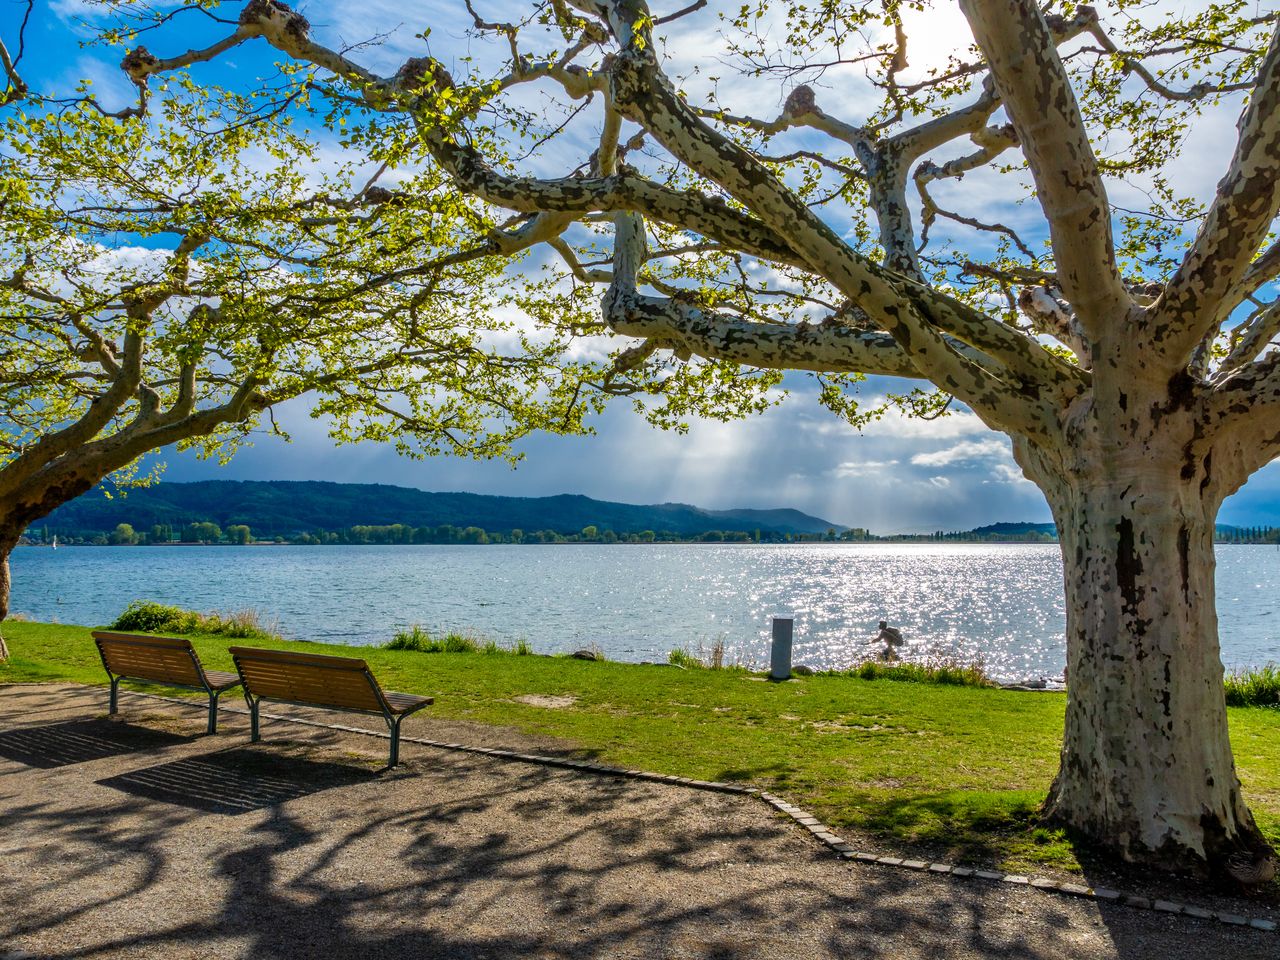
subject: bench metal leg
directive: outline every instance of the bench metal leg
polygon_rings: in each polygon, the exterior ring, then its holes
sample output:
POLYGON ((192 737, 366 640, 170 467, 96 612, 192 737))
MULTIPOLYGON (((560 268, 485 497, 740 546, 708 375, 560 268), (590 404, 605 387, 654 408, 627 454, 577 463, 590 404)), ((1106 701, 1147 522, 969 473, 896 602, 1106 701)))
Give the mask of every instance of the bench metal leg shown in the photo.
POLYGON ((251 742, 258 743, 260 739, 259 722, 259 709, 261 698, 256 699, 246 696, 250 709, 251 731, 251 742))
POLYGON ((403 715, 388 720, 390 727, 390 745, 389 768, 397 766, 398 762, 400 739, 400 726, 403 719, 403 715))
POLYGON ((109 715, 115 715, 118 711, 118 695, 119 683, 121 678, 116 676, 111 676, 110 684, 109 705, 109 715))
POLYGON ((220 691, 210 691, 208 714, 207 734, 212 735, 216 733, 217 725, 217 714, 220 691))

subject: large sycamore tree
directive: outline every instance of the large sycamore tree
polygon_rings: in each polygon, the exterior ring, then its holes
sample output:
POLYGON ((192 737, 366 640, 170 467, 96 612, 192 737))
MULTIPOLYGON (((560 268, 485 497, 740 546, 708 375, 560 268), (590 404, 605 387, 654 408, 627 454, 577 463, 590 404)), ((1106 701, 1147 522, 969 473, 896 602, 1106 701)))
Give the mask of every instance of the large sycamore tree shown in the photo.
MULTIPOLYGON (((208 84, 207 62, 267 45, 279 68, 240 97, 294 98, 266 127, 303 114, 349 151, 448 185, 460 236, 474 236, 471 218, 518 217, 489 241, 545 251, 541 272, 509 275, 548 326, 621 337, 602 391, 657 396, 644 407, 663 424, 693 413, 731 415, 769 403, 783 371, 806 371, 820 380, 822 402, 853 421, 881 412, 857 408, 851 384, 868 373, 933 384, 890 399, 911 412, 935 413, 954 398, 1012 441, 1013 458, 1046 495, 1060 531, 1065 575, 1069 688, 1061 763, 1045 814, 1135 862, 1212 871, 1269 855, 1242 797, 1228 738, 1214 599, 1213 527, 1221 501, 1280 453, 1280 308, 1273 296, 1280 252, 1271 235, 1280 199, 1280 38, 1275 11, 1235 0, 1186 6, 1116 0, 1104 9, 1052 0, 958 0, 959 18, 948 1, 818 0, 654 10, 642 0, 555 0, 493 4, 464 0, 456 21, 388 70, 384 51, 343 42, 277 0, 252 0, 240 7, 197 5, 196 43, 170 7, 149 15, 123 3, 124 70, 154 106, 161 86, 208 84), (1178 183, 1187 135, 1226 113, 1239 120, 1215 156, 1217 191, 1178 183), (444 49, 465 26, 466 49, 444 49)), ((288 342, 293 331, 262 316, 255 332, 288 342)), ((428 8, 400 7, 411 28, 429 31, 428 8)), ((342 4, 307 8, 325 17, 342 4)))

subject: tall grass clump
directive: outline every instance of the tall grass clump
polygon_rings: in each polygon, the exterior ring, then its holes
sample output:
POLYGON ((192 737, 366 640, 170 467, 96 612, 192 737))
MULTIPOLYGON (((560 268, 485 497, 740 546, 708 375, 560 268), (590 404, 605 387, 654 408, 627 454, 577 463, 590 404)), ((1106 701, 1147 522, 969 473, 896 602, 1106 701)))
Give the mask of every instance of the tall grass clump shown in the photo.
POLYGON ((668 653, 667 662, 672 665, 686 669, 704 669, 706 665, 686 648, 674 648, 668 653))
POLYGON ((986 676, 983 664, 979 662, 965 662, 945 657, 938 657, 919 662, 900 661, 890 662, 868 660, 857 664, 845 671, 834 671, 834 673, 869 680, 880 680, 962 686, 993 686, 993 682, 986 676))
POLYGON ((386 643, 382 649, 432 653, 480 653, 488 655, 506 654, 517 655, 531 655, 534 650, 524 638, 506 646, 491 638, 485 639, 452 631, 439 636, 434 636, 417 623, 408 628, 397 631, 392 640, 386 643))
POLYGON ((266 620, 258 611, 250 608, 227 612, 201 613, 174 606, 143 600, 136 600, 129 604, 111 625, 112 629, 137 632, 187 634, 199 633, 224 636, 239 639, 282 640, 277 624, 266 620))
POLYGON ((1274 663, 1269 663, 1264 666, 1230 673, 1224 679, 1227 706, 1280 706, 1280 666, 1274 663))
POLYGON ((708 651, 700 640, 696 653, 686 647, 676 648, 668 653, 668 663, 687 669, 735 670, 744 672, 747 668, 738 662, 726 663, 725 656, 725 640, 723 634, 715 639, 708 651))
POLYGON ((233 638, 256 639, 283 639, 279 631, 278 621, 265 619, 260 612, 252 608, 243 608, 229 612, 200 615, 201 628, 203 632, 213 633, 233 638))
MULTIPOLYGON (((410 628, 399 630, 384 648, 390 650, 404 650, 425 653, 475 653, 481 650, 481 644, 474 638, 453 632, 437 637, 430 634, 418 624, 414 624, 410 628)), ((487 644, 484 649, 489 653, 487 644)))
POLYGON ((491 638, 486 640, 480 648, 481 653, 493 655, 507 654, 521 656, 533 655, 533 650, 527 640, 520 639, 506 646, 491 638))

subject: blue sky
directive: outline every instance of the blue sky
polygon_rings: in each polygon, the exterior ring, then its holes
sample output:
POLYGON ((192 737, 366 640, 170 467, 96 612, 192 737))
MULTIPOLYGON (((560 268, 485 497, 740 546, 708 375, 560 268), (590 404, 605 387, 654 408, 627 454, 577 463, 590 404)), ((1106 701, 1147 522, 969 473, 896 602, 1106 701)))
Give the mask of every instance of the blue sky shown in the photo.
MULTIPOLYGON (((788 378, 793 397, 762 416, 736 423, 696 423, 686 436, 652 429, 621 402, 596 422, 598 436, 571 438, 535 436, 520 444, 526 458, 519 467, 444 459, 417 461, 400 458, 391 448, 368 444, 337 448, 300 403, 286 406, 277 417, 295 439, 291 445, 264 434, 225 467, 171 451, 162 453, 167 479, 323 479, 354 482, 384 482, 427 489, 527 495, 570 492, 629 502, 684 501, 712 508, 793 506, 838 523, 884 532, 959 529, 1000 520, 1049 520, 1044 498, 1011 461, 1008 442, 965 411, 927 424, 891 416, 858 433, 817 406, 810 379, 788 378)), ((421 55, 424 44, 413 36, 431 23, 431 52, 438 57, 488 52, 462 36, 460 0, 408 5, 390 0, 299 4, 317 33, 336 45, 387 32, 385 43, 361 52, 360 58, 378 72, 390 72, 410 54, 421 55)), ((77 48, 76 39, 86 35, 76 20, 93 12, 83 0, 40 2, 27 37, 26 69, 32 81, 68 91, 80 77, 90 77, 103 102, 123 102, 132 90, 116 68, 121 51, 77 48)), ((1203 123, 1175 169, 1199 194, 1212 190, 1229 153, 1235 106, 1203 123)), ((1280 467, 1272 464, 1223 507, 1222 522, 1280 524, 1280 467)), ((723 104, 768 115, 779 107, 784 94, 776 81, 721 80, 718 89, 723 104)), ((682 21, 667 49, 676 68, 719 42, 714 19, 704 13, 682 21)), ((999 205, 1005 222, 1034 221, 1034 210, 1013 207, 996 182, 975 174, 965 180, 963 199, 970 204, 999 205)), ((259 45, 240 48, 206 73, 233 85, 271 61, 259 45)), ((913 49, 921 63, 950 44, 957 33, 938 22, 939 10, 913 49)), ((0 28, 9 41, 23 7, 12 0, 0 0, 0 28)), ((172 29, 144 41, 161 56, 176 44, 172 29)), ((902 385, 871 379, 862 387, 870 399, 902 385)), ((503 18, 524 6, 503 0, 481 8, 503 18)), ((856 117, 858 101, 852 94, 843 102, 844 115, 856 117)), ((539 161, 558 174, 560 159, 552 151, 539 161)), ((199 39, 183 34, 184 48, 199 39)), ((944 4, 946 19, 957 15, 944 4)))

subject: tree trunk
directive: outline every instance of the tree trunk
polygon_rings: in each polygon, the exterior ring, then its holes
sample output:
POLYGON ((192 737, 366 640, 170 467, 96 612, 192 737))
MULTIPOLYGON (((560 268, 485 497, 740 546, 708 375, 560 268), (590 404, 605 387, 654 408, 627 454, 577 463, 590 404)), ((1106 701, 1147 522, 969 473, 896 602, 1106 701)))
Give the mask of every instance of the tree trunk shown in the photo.
POLYGON ((14 545, 6 542, 0 542, 0 664, 9 659, 9 650, 2 633, 3 623, 8 616, 10 595, 11 580, 9 559, 10 553, 14 545))
POLYGON ((1061 765, 1046 804, 1047 817, 1138 863, 1213 874, 1235 853, 1260 856, 1270 852, 1242 798, 1229 741, 1215 606, 1213 535, 1221 489, 1208 479, 1210 460, 1188 469, 1182 432, 1167 425, 1142 437, 1128 436, 1129 449, 1122 454, 1113 444, 1080 444, 1051 468, 1023 444, 1014 444, 1019 459, 1045 491, 1057 523, 1064 563, 1067 631, 1068 695, 1061 765))
MULTIPOLYGON (((82 461, 73 469, 67 469, 56 475, 56 482, 50 481, 47 476, 41 476, 26 485, 20 484, 8 495, 4 511, 0 516, 0 629, 8 615, 11 585, 10 556, 28 527, 60 506, 87 492, 113 470, 125 464, 97 461, 82 461)), ((0 663, 8 659, 9 651, 2 635, 0 635, 0 663)))

